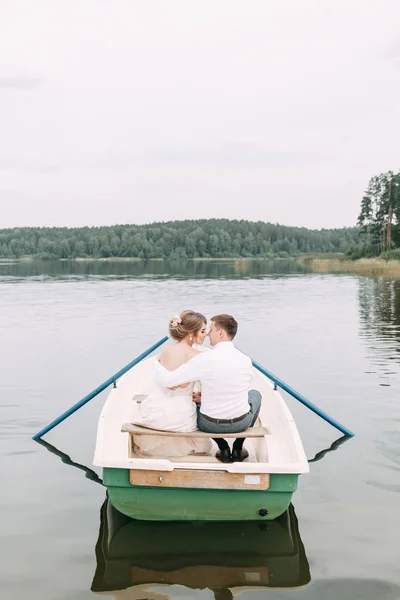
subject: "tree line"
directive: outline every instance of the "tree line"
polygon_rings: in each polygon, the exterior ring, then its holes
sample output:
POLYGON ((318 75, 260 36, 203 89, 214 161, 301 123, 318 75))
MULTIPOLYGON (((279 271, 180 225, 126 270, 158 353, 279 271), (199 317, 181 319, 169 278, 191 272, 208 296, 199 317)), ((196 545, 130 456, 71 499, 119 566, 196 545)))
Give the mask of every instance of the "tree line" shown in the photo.
POLYGON ((359 243, 352 249, 351 253, 355 258, 363 256, 374 256, 400 248, 400 172, 387 171, 371 178, 361 202, 360 212, 357 223, 361 232, 359 243))
POLYGON ((193 220, 162 222, 145 225, 124 225, 74 228, 54 227, 0 229, 0 257, 7 258, 33 257, 43 259, 57 259, 129 257, 144 259, 161 258, 170 260, 175 259, 247 257, 285 257, 308 253, 347 253, 358 243, 359 228, 350 228, 311 230, 306 228, 291 227, 263 222, 253 222, 242 220, 216 219, 193 220))

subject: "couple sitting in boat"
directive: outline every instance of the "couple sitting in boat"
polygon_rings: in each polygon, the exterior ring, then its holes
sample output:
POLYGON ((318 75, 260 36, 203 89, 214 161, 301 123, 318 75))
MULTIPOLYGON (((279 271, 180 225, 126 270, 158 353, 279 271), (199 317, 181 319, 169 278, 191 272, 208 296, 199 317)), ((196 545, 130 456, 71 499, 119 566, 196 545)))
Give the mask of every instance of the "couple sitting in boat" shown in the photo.
MULTIPOLYGON (((254 425, 260 411, 261 393, 250 389, 253 376, 251 359, 236 349, 233 343, 238 325, 233 316, 224 314, 217 315, 212 318, 208 333, 206 333, 207 320, 201 313, 186 310, 169 321, 169 336, 177 342, 166 347, 152 365, 153 375, 157 390, 150 394, 140 405, 140 414, 134 423, 150 428, 167 431, 188 432, 198 429, 208 433, 236 433, 244 431, 254 425), (213 349, 209 351, 200 348, 207 336, 213 349)), ((135 441, 136 451, 147 456, 184 456, 190 454, 207 454, 212 450, 209 439, 186 437, 168 437, 139 435, 135 441)), ((244 438, 235 439, 232 450, 224 438, 215 438, 218 449, 216 457, 224 463, 242 461, 248 457, 248 452, 243 447, 244 438)))

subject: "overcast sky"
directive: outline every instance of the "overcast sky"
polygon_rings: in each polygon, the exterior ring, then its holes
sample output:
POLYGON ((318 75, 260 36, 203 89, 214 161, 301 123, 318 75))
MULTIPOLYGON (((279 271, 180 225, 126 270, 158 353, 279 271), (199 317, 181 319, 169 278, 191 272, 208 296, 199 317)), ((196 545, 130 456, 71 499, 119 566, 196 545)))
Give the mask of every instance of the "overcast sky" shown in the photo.
POLYGON ((0 0, 0 227, 35 225, 88 225, 149 222, 157 220, 221 217, 261 220, 318 228, 353 225, 357 218, 361 197, 371 175, 400 167, 400 0, 48 0, 0 0))

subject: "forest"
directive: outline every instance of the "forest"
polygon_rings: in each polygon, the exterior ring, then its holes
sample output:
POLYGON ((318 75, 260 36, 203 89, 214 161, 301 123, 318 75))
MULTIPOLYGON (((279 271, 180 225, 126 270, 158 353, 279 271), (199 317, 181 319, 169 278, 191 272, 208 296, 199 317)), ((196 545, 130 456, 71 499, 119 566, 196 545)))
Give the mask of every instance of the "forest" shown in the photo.
POLYGON ((60 259, 128 257, 143 259, 180 259, 246 257, 283 257, 322 253, 349 253, 359 242, 359 228, 324 229, 318 230, 242 220, 216 219, 161 222, 143 225, 117 225, 113 226, 69 228, 63 227, 29 227, 6 229, 0 229, 0 258, 15 258, 32 257, 40 259, 60 259))
POLYGON ((395 257, 399 254, 400 242, 400 172, 387 171, 371 178, 361 202, 361 208, 357 223, 360 228, 360 239, 357 245, 352 249, 351 254, 354 258, 365 256, 376 256, 381 254, 395 257))

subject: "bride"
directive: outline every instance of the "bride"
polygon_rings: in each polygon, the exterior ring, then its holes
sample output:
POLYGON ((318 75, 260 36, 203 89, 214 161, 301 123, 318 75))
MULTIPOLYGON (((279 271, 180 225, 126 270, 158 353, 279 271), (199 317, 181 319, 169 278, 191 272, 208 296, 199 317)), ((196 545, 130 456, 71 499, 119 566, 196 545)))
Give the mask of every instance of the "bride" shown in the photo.
MULTIPOLYGON (((197 416, 196 405, 191 396, 199 391, 199 382, 192 382, 169 389, 157 385, 157 392, 150 395, 140 404, 139 413, 135 419, 134 423, 145 427, 167 431, 188 432, 197 430, 197 416)), ((200 313, 189 310, 185 310, 171 319, 169 323, 169 335, 177 343, 166 346, 160 357, 161 364, 169 370, 174 370, 198 355, 206 336, 206 317, 200 313)), ((190 454, 200 454, 209 453, 211 449, 211 443, 208 439, 177 437, 167 437, 144 435, 138 435, 134 437, 135 452, 140 455, 164 457, 181 457, 190 454)))

